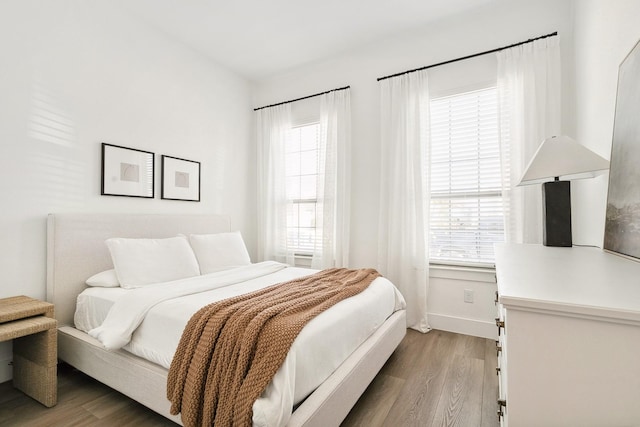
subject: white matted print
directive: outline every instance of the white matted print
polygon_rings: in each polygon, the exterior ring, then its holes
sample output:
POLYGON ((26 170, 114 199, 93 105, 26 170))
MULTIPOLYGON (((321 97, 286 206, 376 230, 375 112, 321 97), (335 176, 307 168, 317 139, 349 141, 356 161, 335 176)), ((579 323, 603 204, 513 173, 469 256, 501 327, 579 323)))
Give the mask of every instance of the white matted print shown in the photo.
POLYGON ((154 198, 154 153, 110 144, 102 143, 102 166, 101 195, 154 198))
POLYGON ((161 198, 167 200, 200 201, 200 162, 188 160, 162 155, 161 160, 162 181, 161 184, 161 198))

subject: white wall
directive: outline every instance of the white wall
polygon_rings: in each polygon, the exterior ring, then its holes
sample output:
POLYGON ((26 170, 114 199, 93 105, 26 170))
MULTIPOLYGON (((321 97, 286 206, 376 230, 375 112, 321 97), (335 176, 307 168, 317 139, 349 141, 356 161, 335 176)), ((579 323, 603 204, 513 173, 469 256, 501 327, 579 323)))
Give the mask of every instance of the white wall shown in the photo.
MULTIPOLYGON (((618 70, 620 64, 640 38, 640 27, 636 19, 640 16, 640 3, 636 0, 580 0, 576 2, 575 19, 576 87, 576 139, 608 160, 610 158, 616 97, 618 70)), ((573 226, 575 243, 588 244, 602 247, 603 242, 608 182, 608 173, 595 179, 572 182, 573 192, 573 226)))
MULTIPOLYGON (((38 298, 45 298, 46 214, 52 212, 207 213, 225 213, 231 215, 234 228, 241 230, 252 253, 255 245, 255 151, 252 146, 250 87, 248 82, 141 23, 106 1, 57 0, 8 0, 0 2, 0 269, 0 298, 23 294, 38 298), (156 152, 156 199, 100 196, 100 145, 101 141, 156 152), (160 154, 195 160, 202 163, 202 194, 200 203, 159 200, 160 154)), ((10 356, 10 347, 6 343, 0 347, 0 382, 8 378, 6 359, 10 356)))
MULTIPOLYGON (((352 101, 353 158, 352 163, 352 205, 350 262, 353 267, 375 266, 377 262, 379 187, 378 169, 380 161, 378 77, 387 75, 503 46, 555 31, 560 33, 563 56, 563 78, 566 82, 563 124, 567 133, 573 134, 573 78, 572 3, 568 1, 548 0, 529 2, 511 0, 498 2, 466 14, 442 21, 338 55, 330 60, 302 67, 258 82, 255 87, 254 106, 258 107, 347 85, 351 85, 352 101)), ((437 277, 432 279, 429 297, 430 322, 437 328, 490 336, 495 335, 493 297, 495 285, 487 286, 487 278, 494 280, 490 272, 479 281, 471 281, 437 277), (463 289, 474 289, 476 302, 471 305, 463 303, 463 289), (466 330, 455 326, 467 324, 466 330)))

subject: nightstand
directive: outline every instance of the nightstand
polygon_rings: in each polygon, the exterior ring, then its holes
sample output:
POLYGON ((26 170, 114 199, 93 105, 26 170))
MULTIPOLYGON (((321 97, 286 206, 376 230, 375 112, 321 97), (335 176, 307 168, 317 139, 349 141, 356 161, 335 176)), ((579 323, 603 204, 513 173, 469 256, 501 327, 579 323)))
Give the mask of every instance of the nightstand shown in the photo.
POLYGON ((45 302, 25 296, 18 296, 0 299, 0 342, 4 341, 13 340, 13 386, 48 407, 54 406, 57 402, 57 322, 54 318, 54 304, 45 302))

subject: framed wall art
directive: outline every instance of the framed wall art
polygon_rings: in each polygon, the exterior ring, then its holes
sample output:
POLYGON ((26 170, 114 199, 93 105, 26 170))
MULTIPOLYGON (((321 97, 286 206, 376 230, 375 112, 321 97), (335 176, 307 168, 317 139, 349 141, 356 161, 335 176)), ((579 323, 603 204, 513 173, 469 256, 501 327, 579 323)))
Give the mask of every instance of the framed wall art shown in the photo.
POLYGON ((201 167, 200 162, 162 155, 161 160, 161 171, 162 176, 161 187, 161 198, 167 200, 200 201, 200 171, 201 167))
POLYGON ((151 152, 104 143, 102 143, 102 166, 101 195, 152 198, 154 197, 154 163, 155 155, 151 152))
POLYGON ((619 69, 612 146, 605 226, 605 231, 603 249, 640 260, 640 167, 640 121, 637 116, 640 111, 640 42, 638 42, 621 64, 619 69))

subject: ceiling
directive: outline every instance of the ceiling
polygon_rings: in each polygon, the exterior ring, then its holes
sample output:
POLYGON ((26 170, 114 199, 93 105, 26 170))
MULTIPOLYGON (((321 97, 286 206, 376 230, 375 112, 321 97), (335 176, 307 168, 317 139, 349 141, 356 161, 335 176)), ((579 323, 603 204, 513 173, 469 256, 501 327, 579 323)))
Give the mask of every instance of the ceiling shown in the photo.
POLYGON ((345 51, 392 35, 423 26, 431 22, 464 12, 495 0, 246 0, 119 0, 119 4, 133 15, 245 77, 255 81, 307 63, 321 60, 345 51))

